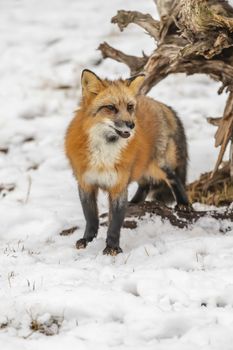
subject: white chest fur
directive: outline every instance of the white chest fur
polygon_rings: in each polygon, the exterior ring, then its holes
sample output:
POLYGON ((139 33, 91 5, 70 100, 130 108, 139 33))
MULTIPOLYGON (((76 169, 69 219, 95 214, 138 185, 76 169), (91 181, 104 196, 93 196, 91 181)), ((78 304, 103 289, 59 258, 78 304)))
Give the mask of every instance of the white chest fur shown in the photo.
POLYGON ((107 123, 105 124, 98 124, 91 128, 89 135, 89 145, 90 149, 89 158, 89 169, 85 172, 84 177, 85 180, 88 184, 95 185, 105 188, 113 187, 118 182, 118 176, 117 171, 114 166, 121 158, 122 150, 127 146, 128 140, 120 138, 115 142, 108 142, 106 139, 105 134, 111 132, 107 123))
POLYGON ((95 170, 91 169, 93 170, 86 171, 84 175, 85 176, 85 180, 88 184, 93 185, 97 185, 102 188, 110 188, 117 184, 118 176, 117 171, 113 170, 95 170))

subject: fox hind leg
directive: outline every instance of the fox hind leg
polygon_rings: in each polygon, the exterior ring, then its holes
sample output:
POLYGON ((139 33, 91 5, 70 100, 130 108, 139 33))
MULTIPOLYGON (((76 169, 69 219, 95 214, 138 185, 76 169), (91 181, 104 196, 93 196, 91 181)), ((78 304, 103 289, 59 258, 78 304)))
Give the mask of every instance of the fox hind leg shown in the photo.
POLYGON ((133 204, 137 204, 142 202, 145 201, 146 198, 150 190, 150 184, 147 180, 138 182, 138 188, 135 194, 131 200, 130 203, 133 204))
POLYGON ((166 176, 166 182, 170 188, 172 192, 177 203, 177 207, 183 208, 189 208, 190 204, 186 193, 185 188, 181 180, 177 175, 174 170, 173 170, 169 167, 164 167, 161 169, 165 172, 166 176))

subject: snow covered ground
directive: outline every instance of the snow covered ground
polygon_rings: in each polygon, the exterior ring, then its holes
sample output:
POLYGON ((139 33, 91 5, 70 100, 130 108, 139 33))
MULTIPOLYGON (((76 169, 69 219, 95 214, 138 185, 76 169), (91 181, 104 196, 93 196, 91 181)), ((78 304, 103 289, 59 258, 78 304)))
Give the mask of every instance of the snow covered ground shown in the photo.
MULTIPOLYGON (((91 69, 101 76, 116 77, 128 75, 127 67, 109 60, 99 63, 100 55, 95 49, 104 40, 124 51, 139 55, 142 49, 147 53, 151 52, 154 42, 139 29, 131 26, 122 34, 109 21, 118 9, 134 9, 155 14, 154 1, 117 0, 113 1, 96 0, 1 0, 0 45, 0 187, 1 191, 0 213, 0 349, 9 350, 66 349, 173 350, 219 349, 233 350, 233 224, 227 221, 220 223, 211 219, 202 220, 188 229, 177 229, 157 218, 142 220, 136 230, 122 229, 121 243, 124 253, 115 257, 103 256, 106 228, 101 228, 98 238, 83 251, 75 250, 75 241, 82 236, 84 222, 77 193, 76 184, 64 155, 63 144, 64 134, 80 96, 80 74, 83 68, 91 69), (77 230, 72 235, 60 236, 62 230, 78 225, 77 230)), ((153 89, 150 94, 156 98, 167 103, 177 110, 184 123, 188 137, 190 154, 189 179, 195 179, 202 172, 213 168, 217 153, 212 146, 214 130, 206 121, 206 116, 221 116, 226 96, 216 96, 218 85, 205 76, 186 77, 179 75, 170 77, 153 89)), ((107 207, 105 195, 100 195, 100 211, 105 211, 107 207)))

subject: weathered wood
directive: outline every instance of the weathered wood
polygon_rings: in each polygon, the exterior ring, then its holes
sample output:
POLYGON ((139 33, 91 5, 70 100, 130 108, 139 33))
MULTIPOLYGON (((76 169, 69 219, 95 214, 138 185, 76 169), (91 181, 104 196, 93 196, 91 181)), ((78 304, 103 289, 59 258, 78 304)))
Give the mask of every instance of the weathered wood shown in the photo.
POLYGON ((217 162, 213 174, 215 173, 222 161, 227 146, 232 138, 233 128, 233 99, 232 95, 233 89, 233 8, 224 0, 153 0, 156 4, 161 18, 160 22, 155 20, 149 15, 142 14, 135 11, 118 11, 117 15, 113 17, 112 22, 117 24, 121 30, 122 30, 131 23, 135 23, 147 31, 157 42, 157 46, 149 57, 136 57, 127 55, 111 47, 106 43, 100 46, 100 49, 104 58, 110 57, 129 66, 132 75, 143 72, 146 77, 144 84, 141 89, 141 93, 146 94, 155 85, 170 74, 179 73, 185 73, 188 75, 199 73, 208 75, 215 80, 221 82, 222 85, 218 92, 222 93, 224 89, 230 92, 223 117, 219 122, 218 129, 215 136, 216 140, 216 147, 221 146, 217 162))
POLYGON ((139 73, 142 70, 146 63, 148 59, 149 58, 145 55, 142 57, 137 57, 129 55, 124 54, 123 52, 112 47, 108 44, 105 42, 101 44, 100 44, 98 48, 101 51, 103 58, 110 58, 119 62, 122 63, 126 64, 129 68, 131 73, 131 75, 135 75, 139 73))
POLYGON ((231 138, 230 153, 230 162, 229 160, 230 164, 230 176, 233 183, 233 137, 231 138))
POLYGON ((221 145, 220 151, 218 157, 218 158, 212 175, 212 177, 219 167, 221 163, 227 146, 229 142, 232 138, 233 132, 233 92, 231 92, 228 97, 228 98, 224 112, 223 118, 221 120, 217 131, 215 135, 215 146, 217 147, 221 145))
POLYGON ((167 19, 170 13, 171 9, 174 4, 174 0, 154 0, 155 3, 157 7, 161 20, 164 21, 167 19))
POLYGON ((207 120, 209 124, 210 122, 210 124, 215 126, 219 126, 221 121, 222 117, 216 118, 208 117, 207 120))
POLYGON ((154 20, 150 14, 143 14, 137 11, 127 11, 122 10, 118 11, 116 16, 114 16, 111 20, 111 22, 117 24, 120 30, 123 31, 130 23, 134 23, 146 30, 151 36, 157 40, 159 39, 160 23, 159 21, 154 20))
POLYGON ((230 174, 230 169, 229 162, 225 162, 227 163, 223 163, 223 166, 215 172, 214 176, 212 176, 212 171, 201 175, 199 179, 188 185, 187 188, 188 194, 191 202, 198 202, 209 205, 221 206, 230 205, 233 201, 233 183, 230 174))
POLYGON ((228 98, 224 112, 223 118, 222 118, 220 122, 219 127, 215 135, 215 146, 217 147, 222 144, 223 144, 225 135, 226 134, 226 130, 229 129, 231 121, 230 118, 233 113, 233 93, 231 92, 228 97, 228 98))
MULTIPOLYGON (((133 228, 137 227, 138 219, 142 219, 146 215, 154 216, 155 215, 160 217, 164 220, 168 220, 172 225, 181 228, 188 227, 196 222, 200 219, 205 217, 208 218, 212 218, 217 220, 221 220, 228 219, 233 220, 233 211, 226 210, 225 212, 220 212, 216 210, 204 211, 200 211, 188 210, 188 211, 170 208, 163 204, 159 202, 145 202, 135 205, 130 205, 127 210, 126 219, 124 225, 125 228, 133 228)), ((106 220, 101 224, 105 225, 106 223, 107 214, 105 213, 100 216, 100 218, 106 220)))
POLYGON ((221 60, 205 60, 201 58, 187 59, 183 59, 180 55, 180 48, 172 45, 166 45, 166 47, 162 46, 151 55, 146 64, 144 68, 143 72, 146 73, 147 78, 142 88, 142 92, 145 93, 149 92, 152 87, 166 77, 171 74, 178 73, 185 73, 188 75, 192 75, 197 73, 202 74, 206 74, 210 76, 214 80, 223 82, 225 86, 227 86, 233 90, 233 64, 232 66, 226 63, 221 60))

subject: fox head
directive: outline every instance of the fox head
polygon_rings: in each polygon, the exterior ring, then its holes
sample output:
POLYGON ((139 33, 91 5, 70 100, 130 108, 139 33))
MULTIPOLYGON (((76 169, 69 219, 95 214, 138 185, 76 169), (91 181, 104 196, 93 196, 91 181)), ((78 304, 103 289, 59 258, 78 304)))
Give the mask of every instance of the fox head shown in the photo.
POLYGON ((137 102, 136 97, 138 94, 144 80, 144 75, 140 75, 124 80, 121 79, 112 81, 106 79, 102 80, 94 73, 88 70, 83 70, 81 81, 82 85, 82 105, 87 112, 87 117, 96 125, 98 124, 99 129, 98 129, 109 142, 114 142, 121 138, 125 138, 126 139, 133 135, 135 126, 137 122, 136 119, 136 104, 137 102))

